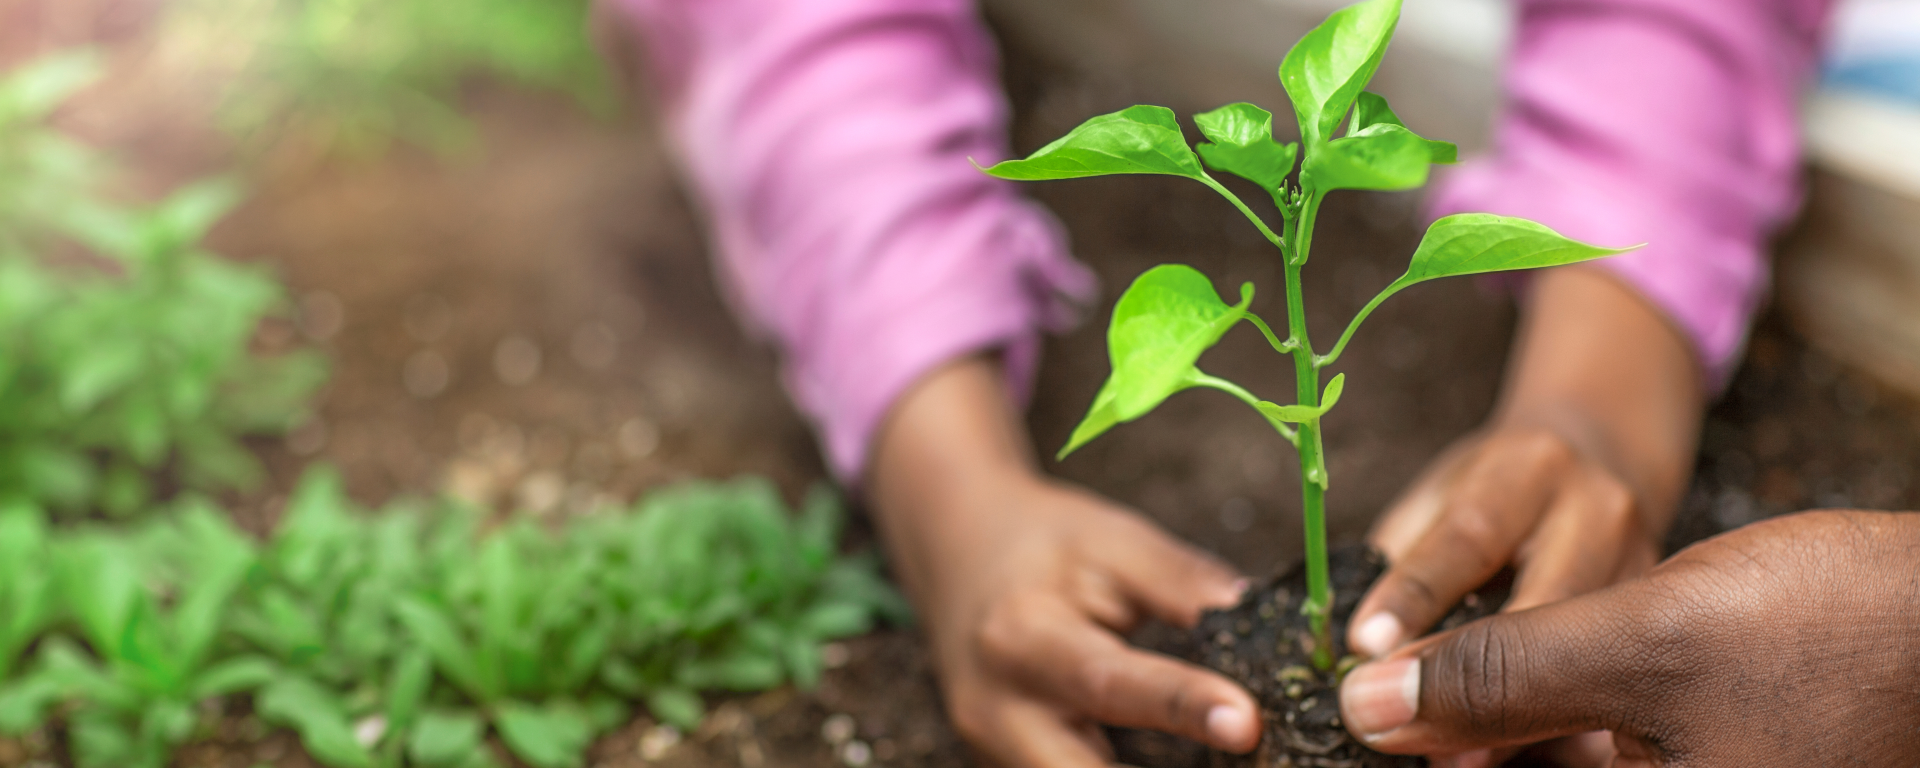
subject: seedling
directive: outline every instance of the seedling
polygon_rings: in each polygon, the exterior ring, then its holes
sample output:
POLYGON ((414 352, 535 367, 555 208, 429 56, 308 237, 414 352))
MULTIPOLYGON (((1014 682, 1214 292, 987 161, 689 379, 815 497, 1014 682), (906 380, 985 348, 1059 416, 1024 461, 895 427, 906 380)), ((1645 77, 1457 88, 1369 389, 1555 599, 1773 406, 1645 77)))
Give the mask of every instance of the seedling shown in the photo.
POLYGON ((106 194, 115 168, 101 152, 69 139, 47 123, 50 114, 98 74, 95 56, 78 51, 49 57, 0 78, 0 350, 0 497, 22 499, 56 513, 104 512, 121 517, 147 507, 157 486, 219 491, 257 481, 263 472, 240 436, 283 431, 306 418, 308 398, 325 377, 325 362, 310 350, 266 357, 247 349, 263 319, 285 308, 284 290, 264 269, 223 259, 198 245, 206 232, 238 198, 233 184, 216 181, 187 185, 155 205, 128 205, 106 194))
POLYGON ((986 171, 1005 180, 1048 180, 1119 174, 1157 174, 1192 178, 1225 197, 1280 253, 1284 269, 1288 336, 1281 338, 1249 308, 1255 289, 1242 284, 1237 304, 1223 302, 1206 276, 1185 265, 1160 265, 1138 277, 1117 302, 1107 336, 1113 371, 1059 456, 1063 457, 1117 424, 1140 418, 1176 392, 1199 386, 1224 391, 1255 409, 1299 454, 1309 595, 1304 606, 1314 634, 1314 663, 1325 672, 1334 666, 1330 619, 1333 596, 1328 572, 1324 500, 1329 485, 1320 422, 1341 397, 1345 374, 1335 375, 1322 390, 1319 374, 1336 363, 1359 326, 1385 299, 1414 284, 1442 277, 1569 264, 1624 252, 1572 241, 1535 222, 1484 213, 1445 216, 1429 227, 1405 274, 1387 286, 1358 312, 1329 351, 1320 355, 1309 340, 1300 275, 1309 258, 1316 216, 1328 193, 1337 190, 1407 190, 1425 184, 1431 164, 1455 162, 1455 145, 1422 137, 1407 129, 1381 96, 1364 90, 1383 57, 1399 17, 1402 0, 1367 0, 1335 12, 1288 51, 1278 71, 1299 124, 1300 143, 1280 143, 1273 138, 1270 112, 1249 103, 1234 103, 1193 118, 1206 142, 1190 149, 1172 111, 1158 106, 1137 106, 1091 119, 1024 159, 1001 162, 986 171), (1258 398, 1246 388, 1197 369, 1197 358, 1243 319, 1258 328, 1276 352, 1293 357, 1296 401, 1287 405, 1258 398), (1205 169, 1243 177, 1268 193, 1281 218, 1278 232, 1205 169))

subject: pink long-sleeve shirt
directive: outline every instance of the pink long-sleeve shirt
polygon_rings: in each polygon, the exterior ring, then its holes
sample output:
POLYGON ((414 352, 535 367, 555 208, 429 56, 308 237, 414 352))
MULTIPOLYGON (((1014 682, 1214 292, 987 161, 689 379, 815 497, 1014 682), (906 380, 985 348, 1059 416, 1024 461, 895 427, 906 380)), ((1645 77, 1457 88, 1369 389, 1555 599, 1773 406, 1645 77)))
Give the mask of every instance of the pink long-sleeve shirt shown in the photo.
MULTIPOLYGON (((1013 189, 975 169, 1006 156, 1005 115, 991 43, 970 0, 609 0, 639 29, 682 161, 707 216, 730 294, 749 324, 778 342, 794 399, 820 430, 830 464, 841 479, 856 480, 884 414, 908 386, 940 364, 971 352, 999 351, 1016 392, 1028 391, 1042 330, 1064 324, 1094 293, 1091 275, 1071 259, 1057 223, 1013 189)), ((1646 249, 1604 263, 1661 308, 1694 342, 1713 383, 1725 380, 1766 283, 1765 240, 1797 205, 1798 140, 1794 112, 1798 87, 1812 70, 1817 32, 1832 0, 1520 0, 1520 22, 1506 77, 1507 100, 1491 155, 1457 170, 1435 195, 1435 212, 1484 211, 1534 218, 1572 237, 1605 244, 1650 243, 1646 249)))

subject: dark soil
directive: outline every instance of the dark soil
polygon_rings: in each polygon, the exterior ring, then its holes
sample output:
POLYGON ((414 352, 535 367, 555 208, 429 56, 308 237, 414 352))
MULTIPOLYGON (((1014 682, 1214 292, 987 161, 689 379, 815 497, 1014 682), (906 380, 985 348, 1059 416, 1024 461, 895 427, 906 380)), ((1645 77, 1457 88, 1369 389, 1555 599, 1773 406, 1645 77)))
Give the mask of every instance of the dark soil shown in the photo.
MULTIPOLYGON (((1115 729, 1111 734, 1122 763, 1149 768, 1181 768, 1206 764, 1216 768, 1421 768, 1424 759, 1378 754, 1353 739, 1340 723, 1337 673, 1317 671, 1311 662, 1316 641, 1302 609, 1307 592, 1304 561, 1250 590, 1238 607, 1207 613, 1193 630, 1184 634, 1159 627, 1135 639, 1142 644, 1215 670, 1245 685, 1261 706, 1266 723, 1260 748, 1246 756, 1213 752, 1161 735, 1115 729)), ((1330 554, 1330 574, 1335 593, 1332 629, 1335 658, 1346 664, 1344 640, 1350 617, 1366 591, 1385 570, 1385 559, 1370 547, 1357 543, 1335 548, 1330 554)), ((1506 600, 1511 584, 1510 574, 1504 572, 1475 593, 1469 595, 1434 630, 1445 631, 1494 613, 1506 600)))

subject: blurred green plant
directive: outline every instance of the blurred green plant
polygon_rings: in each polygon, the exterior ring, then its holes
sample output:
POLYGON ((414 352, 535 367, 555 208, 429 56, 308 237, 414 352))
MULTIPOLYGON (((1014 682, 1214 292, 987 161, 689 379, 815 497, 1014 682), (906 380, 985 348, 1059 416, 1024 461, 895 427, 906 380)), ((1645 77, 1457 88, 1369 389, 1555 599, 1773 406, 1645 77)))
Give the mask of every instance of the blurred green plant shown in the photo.
POLYGON ((115 169, 98 151, 70 139, 48 125, 50 113, 98 73, 88 53, 71 53, 28 65, 0 80, 0 496, 15 496, 55 510, 127 514, 146 506, 158 481, 202 491, 247 486, 259 478, 259 466, 238 440, 242 435, 283 431, 307 417, 308 398, 325 378, 324 359, 310 351, 270 356, 249 354, 248 346, 262 320, 286 307, 284 290, 265 269, 226 260, 198 245, 207 231, 237 200, 235 186, 219 180, 190 185, 151 205, 120 204, 105 193, 115 169))
POLYGON ((245 139, 272 139, 291 126, 321 137, 323 142, 349 150, 380 150, 395 138, 446 151, 471 145, 473 130, 459 108, 460 87, 472 75, 492 76, 522 86, 568 94, 590 109, 603 110, 610 102, 606 75, 587 36, 589 0, 468 0, 458 3, 412 0, 201 0, 177 5, 175 21, 192 29, 243 27, 250 52, 221 111, 226 126, 245 139))
POLYGON ((256 713, 297 732, 310 755, 333 768, 496 766, 486 742, 489 732, 518 759, 537 768, 577 767, 593 737, 625 721, 630 703, 642 703, 660 720, 691 729, 704 714, 700 691, 764 689, 819 681, 823 643, 867 631, 879 617, 908 621, 905 602, 880 579, 873 558, 838 554, 841 508, 827 491, 817 490, 794 516, 764 480, 691 484, 664 490, 627 509, 600 511, 551 532, 521 519, 493 527, 463 504, 399 501, 372 515, 351 503, 331 469, 308 472, 291 498, 282 526, 265 547, 255 547, 205 502, 190 500, 131 531, 49 530, 36 510, 19 505, 0 512, 0 556, 26 553, 0 568, 0 664, 34 646, 25 674, 0 679, 0 735, 39 728, 51 712, 64 712, 81 768, 162 765, 173 749, 203 729, 201 701, 232 693, 251 693, 256 713))

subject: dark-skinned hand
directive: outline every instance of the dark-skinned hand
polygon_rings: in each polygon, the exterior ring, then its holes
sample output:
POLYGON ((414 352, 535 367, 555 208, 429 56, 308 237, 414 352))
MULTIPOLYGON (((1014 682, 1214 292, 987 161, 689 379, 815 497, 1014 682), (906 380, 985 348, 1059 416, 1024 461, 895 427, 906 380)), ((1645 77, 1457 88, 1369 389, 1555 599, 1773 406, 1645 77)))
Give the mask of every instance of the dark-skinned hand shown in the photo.
POLYGON ((1812 512, 1751 525, 1690 547, 1639 578, 1579 598, 1488 618, 1415 643, 1349 673, 1342 688, 1342 710, 1350 729, 1377 749, 1393 753, 1455 755, 1602 729, 1612 730, 1615 768, 1751 768, 1823 766, 1902 767, 1920 764, 1920 547, 1920 515, 1860 512, 1812 512))

